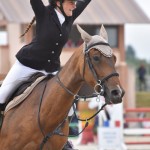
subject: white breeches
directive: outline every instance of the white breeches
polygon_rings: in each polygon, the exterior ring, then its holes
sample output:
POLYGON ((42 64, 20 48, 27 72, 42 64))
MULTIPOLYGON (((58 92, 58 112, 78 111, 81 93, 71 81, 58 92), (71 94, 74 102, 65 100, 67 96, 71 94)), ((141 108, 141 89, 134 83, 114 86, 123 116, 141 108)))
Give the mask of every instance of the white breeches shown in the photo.
POLYGON ((46 71, 41 71, 30 68, 23 65, 22 65, 17 59, 15 63, 12 67, 8 73, 2 84, 0 88, 0 103, 4 103, 8 100, 10 95, 17 89, 15 88, 18 88, 23 81, 27 81, 31 75, 37 72, 41 72, 45 74, 45 75, 49 73, 44 72, 46 71))
MULTIPOLYGON (((15 63, 12 67, 8 73, 2 84, 0 88, 0 104, 7 102, 7 101, 11 95, 20 85, 23 81, 27 81, 31 75, 37 72, 41 72, 45 74, 45 75, 50 74, 50 73, 47 72, 43 70, 39 70, 33 69, 29 67, 27 67, 22 64, 21 64, 17 59, 15 63)), ((73 113, 73 109, 71 107, 69 114, 70 117, 73 113)), ((58 72, 56 71, 57 72, 52 72, 51 74, 55 74, 54 75, 58 72)))

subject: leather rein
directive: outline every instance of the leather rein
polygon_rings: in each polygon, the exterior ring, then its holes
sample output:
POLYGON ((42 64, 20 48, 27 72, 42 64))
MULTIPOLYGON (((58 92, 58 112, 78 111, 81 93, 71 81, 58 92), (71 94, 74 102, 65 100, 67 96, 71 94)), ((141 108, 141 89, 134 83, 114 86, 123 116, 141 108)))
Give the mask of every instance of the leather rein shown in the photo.
MULTIPOLYGON (((72 105, 73 109, 74 109, 74 113, 77 119, 77 120, 82 121, 86 121, 85 127, 89 126, 88 125, 88 121, 94 118, 107 104, 106 102, 103 106, 102 104, 102 106, 95 114, 90 117, 86 119, 82 119, 80 118, 76 115, 76 111, 75 108, 74 103, 79 100, 82 99, 86 100, 88 98, 97 97, 97 100, 100 100, 100 96, 103 96, 104 94, 104 87, 103 85, 105 81, 114 76, 118 76, 120 75, 116 72, 114 72, 101 79, 100 80, 95 70, 91 61, 89 53, 89 49, 95 46, 100 45, 105 45, 109 46, 109 44, 107 43, 102 42, 98 42, 98 43, 93 44, 85 48, 87 49, 83 50, 85 51, 84 63, 83 70, 83 80, 84 78, 85 68, 85 64, 87 63, 89 68, 93 75, 97 83, 96 84, 94 87, 94 91, 96 92, 91 95, 83 96, 79 96, 78 94, 74 94, 73 92, 66 88, 64 84, 61 81, 57 73, 57 76, 56 74, 57 80, 57 81, 59 84, 65 91, 73 96, 74 96, 74 101, 72 105), (100 89, 100 91, 95 90, 99 87, 100 89)), ((84 128, 81 133, 82 133, 85 128, 84 128)))
MULTIPOLYGON (((84 78, 85 68, 85 64, 87 63, 89 68, 93 75, 95 80, 96 80, 96 85, 94 87, 94 91, 96 92, 91 95, 84 96, 80 96, 77 94, 75 94, 66 87, 65 86, 61 81, 58 75, 58 73, 56 74, 57 82, 65 91, 74 97, 74 100, 72 105, 74 110, 74 113, 76 117, 79 121, 86 121, 85 126, 80 133, 72 136, 77 136, 83 132, 84 130, 88 125, 88 121, 95 117, 107 104, 106 102, 104 105, 101 106, 101 107, 95 114, 90 117, 86 119, 82 119, 77 117, 75 108, 74 103, 80 99, 82 98, 82 99, 86 100, 88 98, 97 97, 98 100, 100 100, 100 96, 103 96, 104 94, 104 82, 110 78, 114 76, 118 76, 120 75, 116 72, 114 72, 101 79, 100 80, 95 70, 91 61, 89 53, 89 49, 93 47, 94 46, 101 45, 105 45, 109 46, 109 43, 100 42, 87 46, 86 47, 84 51, 85 52, 84 57, 83 75, 83 80, 84 78), (96 90, 99 86, 100 90, 101 91, 96 90)), ((44 145, 48 140, 51 136, 56 135, 68 137, 68 135, 64 135, 60 130, 62 126, 65 122, 67 120, 68 114, 67 114, 65 118, 56 128, 53 132, 45 134, 41 126, 40 119, 39 114, 38 116, 38 121, 39 127, 44 137, 42 141, 40 146, 40 150, 42 150, 44 146, 44 145)), ((42 96, 41 95, 40 102, 39 111, 38 115, 40 112, 40 109, 42 101, 42 98, 46 87, 46 83, 45 85, 42 96)))

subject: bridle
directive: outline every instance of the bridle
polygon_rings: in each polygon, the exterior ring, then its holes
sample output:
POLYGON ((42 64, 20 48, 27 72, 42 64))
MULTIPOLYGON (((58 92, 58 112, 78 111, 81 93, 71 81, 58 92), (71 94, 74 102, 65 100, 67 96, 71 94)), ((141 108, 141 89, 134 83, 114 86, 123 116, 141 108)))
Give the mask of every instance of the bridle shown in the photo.
POLYGON ((99 42, 92 44, 88 46, 87 45, 84 51, 85 53, 84 62, 83 73, 83 77, 84 79, 85 67, 85 61, 86 61, 89 67, 89 68, 93 75, 97 83, 94 87, 95 94, 96 93, 99 95, 103 96, 104 92, 104 87, 103 85, 105 81, 114 76, 118 76, 120 75, 116 72, 114 72, 101 79, 100 80, 94 68, 89 55, 89 50, 93 47, 98 45, 102 45, 111 46, 107 43, 102 42, 99 42), (95 87, 100 87, 101 91, 99 92, 95 89, 98 89, 95 87))
POLYGON ((92 74, 93 75, 96 82, 96 83, 94 87, 95 94, 94 92, 93 95, 89 96, 90 95, 86 96, 80 96, 76 94, 74 94, 71 90, 67 89, 63 83, 61 81, 57 73, 57 76, 56 74, 57 80, 57 81, 62 88, 66 90, 66 92, 67 92, 72 95, 73 95, 75 99, 84 98, 88 98, 95 97, 100 95, 103 96, 104 92, 104 87, 103 85, 105 81, 114 76, 118 76, 120 75, 116 72, 114 72, 101 79, 100 80, 94 68, 89 55, 89 49, 95 46, 100 45, 105 45, 109 46, 109 44, 107 43, 101 42, 97 42, 97 43, 89 45, 88 47, 87 45, 84 51, 85 53, 84 52, 84 57, 83 72, 82 70, 83 74, 83 81, 84 79, 85 69, 86 63, 87 63, 90 70, 92 74), (100 92, 96 90, 98 86, 101 89, 100 92))
MULTIPOLYGON (((105 45, 109 46, 109 44, 107 43, 101 42, 99 42, 92 44, 88 46, 87 45, 84 51, 85 53, 84 52, 84 57, 83 74, 83 78, 84 80, 85 68, 86 63, 87 63, 90 70, 96 81, 96 83, 94 87, 94 91, 96 92, 91 95, 81 96, 77 94, 75 94, 67 88, 65 86, 61 81, 57 73, 57 76, 56 74, 57 80, 57 81, 59 84, 65 91, 73 96, 74 96, 74 102, 73 104, 77 101, 82 98, 82 99, 86 100, 88 98, 97 97, 98 100, 100 100, 100 96, 103 96, 104 94, 104 82, 110 78, 114 76, 118 76, 120 75, 116 72, 114 72, 101 79, 100 80, 94 68, 89 55, 89 50, 93 47, 99 45, 105 45), (99 86, 100 90, 100 91, 97 90, 99 86)), ((106 102, 99 110, 99 111, 94 114, 94 115, 87 119, 82 119, 78 118, 75 112, 75 108, 74 105, 72 105, 73 107, 76 118, 80 121, 86 121, 86 122, 90 120, 96 116, 107 104, 106 102)), ((110 102, 109 100, 108 102, 110 102)))
MULTIPOLYGON (((85 51, 84 56, 83 75, 83 79, 84 79, 85 69, 86 63, 87 63, 90 70, 96 81, 94 88, 95 93, 91 94, 93 95, 80 96, 77 94, 75 94, 64 85, 60 79, 58 75, 60 74, 58 72, 56 75, 57 83, 68 93, 74 97, 74 101, 72 107, 73 105, 74 113, 76 117, 79 121, 86 121, 86 122, 85 126, 81 132, 74 136, 77 136, 84 131, 84 130, 88 125, 88 121, 95 117, 107 104, 106 102, 93 116, 92 116, 86 119, 82 119, 78 118, 75 112, 75 110, 74 103, 80 99, 82 98, 82 99, 86 100, 88 98, 97 97, 99 100, 101 95, 102 97, 104 94, 104 86, 103 86, 105 81, 114 76, 118 76, 120 75, 116 72, 114 72, 101 79, 100 80, 95 70, 90 58, 89 51, 92 47, 99 45, 105 45, 109 46, 109 44, 107 43, 102 42, 98 42, 85 47, 84 53, 85 51), (98 86, 100 89, 100 91, 97 91, 98 86)), ((45 135, 43 132, 42 127, 41 129, 40 119, 38 119, 39 121, 39 125, 40 129, 43 134, 44 137, 42 142, 40 146, 40 150, 42 150, 44 145, 51 136, 56 135, 65 136, 69 137, 66 135, 60 132, 61 125, 62 126, 66 120, 67 116, 68 118, 68 113, 67 115, 63 121, 58 125, 54 131, 45 135)), ((40 111, 40 106, 39 108, 39 113, 40 111)), ((42 99, 41 97, 41 101, 42 103, 42 99)), ((44 90, 43 93, 44 95, 44 90)), ((46 85, 45 86, 46 88, 46 85)))

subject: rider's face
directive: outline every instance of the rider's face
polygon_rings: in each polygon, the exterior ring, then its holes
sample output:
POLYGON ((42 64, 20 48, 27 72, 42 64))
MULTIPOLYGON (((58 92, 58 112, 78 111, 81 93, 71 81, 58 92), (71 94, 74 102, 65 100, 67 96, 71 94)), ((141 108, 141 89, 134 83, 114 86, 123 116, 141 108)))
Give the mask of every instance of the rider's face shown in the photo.
MULTIPOLYGON (((73 12, 73 11, 76 7, 76 2, 72 0, 64 0, 63 5, 62 3, 64 11, 67 17, 68 16, 72 16, 73 12)), ((59 1, 57 5, 59 6, 60 5, 59 1)))

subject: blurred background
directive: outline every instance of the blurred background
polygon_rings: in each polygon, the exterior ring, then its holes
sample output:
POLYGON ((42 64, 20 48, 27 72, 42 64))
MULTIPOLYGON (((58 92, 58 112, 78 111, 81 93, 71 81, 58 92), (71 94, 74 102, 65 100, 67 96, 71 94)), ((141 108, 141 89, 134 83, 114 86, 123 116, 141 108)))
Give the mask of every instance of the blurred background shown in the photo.
MULTIPOLYGON (((61 58, 61 63, 63 67, 77 47, 81 45, 83 42, 76 28, 76 24, 78 24, 91 35, 99 34, 100 26, 104 24, 108 34, 110 44, 113 49, 114 53, 117 57, 116 68, 120 75, 121 82, 126 92, 123 103, 117 106, 111 106, 107 108, 94 119, 90 122, 90 126, 79 136, 71 139, 77 148, 82 150, 83 149, 91 150, 98 149, 100 150, 105 149, 110 149, 111 146, 113 150, 132 149, 142 149, 140 150, 150 149, 150 43, 150 0, 92 0, 91 3, 75 22, 68 41, 64 48, 61 58), (118 113, 122 115, 114 115, 118 113), (115 138, 118 140, 113 141, 115 138)), ((24 38, 18 38, 25 30, 32 19, 34 15, 31 8, 29 0, 24 1, 18 0, 0 0, 0 80, 2 81, 15 61, 15 55, 22 46, 30 42, 35 33, 35 26, 34 24, 24 38)), ((90 99, 86 102, 79 102, 77 108, 77 114, 81 117, 87 118, 96 112, 101 105, 96 99, 90 99)), ((80 131, 84 127, 83 123, 77 121, 77 118, 74 118, 70 126, 74 130, 72 133, 80 131)), ((46 6, 48 4, 48 0, 43 0, 46 6)), ((87 91, 86 86, 82 91, 87 91)))

